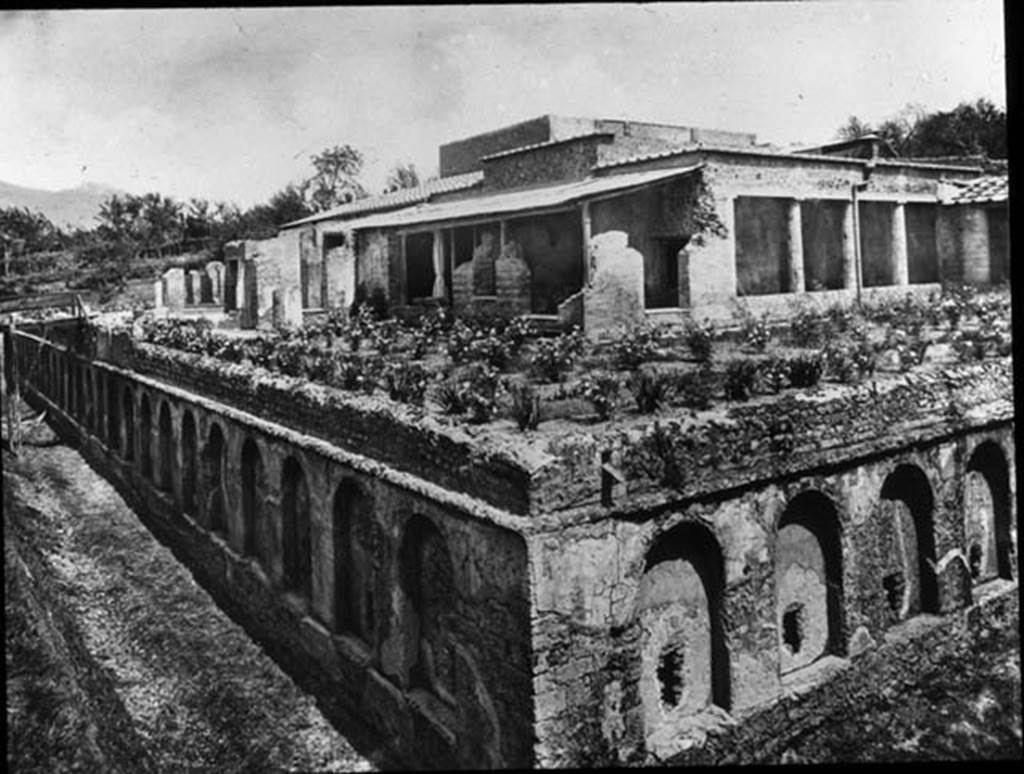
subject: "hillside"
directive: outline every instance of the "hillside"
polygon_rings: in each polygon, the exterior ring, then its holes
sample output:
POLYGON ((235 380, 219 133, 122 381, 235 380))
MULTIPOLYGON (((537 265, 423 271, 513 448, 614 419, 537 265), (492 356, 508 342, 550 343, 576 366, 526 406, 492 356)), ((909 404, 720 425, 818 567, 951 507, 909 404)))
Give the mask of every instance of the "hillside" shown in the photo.
POLYGON ((75 188, 58 191, 51 191, 22 186, 0 181, 0 207, 23 207, 35 212, 40 212, 61 229, 80 227, 84 229, 90 229, 96 226, 95 217, 102 203, 115 194, 123 194, 124 192, 104 184, 86 183, 75 188))

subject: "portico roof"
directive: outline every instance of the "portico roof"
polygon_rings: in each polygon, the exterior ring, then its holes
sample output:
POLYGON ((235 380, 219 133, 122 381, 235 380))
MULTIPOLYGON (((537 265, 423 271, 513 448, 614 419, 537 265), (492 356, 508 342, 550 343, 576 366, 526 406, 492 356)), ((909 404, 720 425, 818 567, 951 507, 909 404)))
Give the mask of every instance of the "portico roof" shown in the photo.
POLYGON ((350 221, 345 224, 346 229, 390 228, 486 218, 494 218, 563 209, 580 202, 625 194, 633 190, 692 174, 701 168, 702 164, 668 169, 650 170, 613 175, 595 176, 571 182, 498 193, 454 201, 429 203, 386 213, 382 213, 350 221))

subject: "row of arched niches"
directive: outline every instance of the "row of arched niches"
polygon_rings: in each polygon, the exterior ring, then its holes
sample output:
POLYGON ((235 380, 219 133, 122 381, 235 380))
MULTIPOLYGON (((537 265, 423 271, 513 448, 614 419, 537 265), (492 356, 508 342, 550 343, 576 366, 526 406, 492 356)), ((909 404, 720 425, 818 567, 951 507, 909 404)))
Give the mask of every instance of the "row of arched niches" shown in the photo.
MULTIPOLYGON (((456 653, 442 645, 451 631, 474 620, 472 612, 461 610, 448 542, 433 519, 417 514, 406 520, 388 568, 381 567, 380 536, 374 524, 374 496, 357 477, 343 477, 330 492, 310 492, 309 468, 317 459, 237 426, 225 433, 225 420, 214 411, 167 397, 161 390, 58 350, 39 347, 39 366, 21 349, 22 372, 36 367, 35 386, 155 487, 179 498, 182 511, 261 567, 269 582, 307 604, 313 593, 316 555, 310 533, 314 502, 330 508, 330 538, 334 578, 325 593, 332 601, 328 625, 371 643, 389 609, 373 590, 382 577, 397 578, 408 604, 399 624, 412 644, 404 657, 405 687, 418 687, 454 707, 456 653)), ((949 440, 945 454, 964 457, 953 466, 962 480, 937 482, 923 455, 901 454, 882 462, 881 484, 857 488, 872 514, 869 530, 851 520, 852 507, 825 486, 794 492, 774 519, 770 561, 773 609, 750 611, 773 627, 779 677, 783 679, 827 657, 847 657, 854 637, 853 610, 876 632, 920 616, 965 608, 986 584, 1015 576, 1010 434, 982 432, 949 440), (936 527, 955 543, 955 549, 937 552, 936 527), (850 587, 850 551, 861 552, 854 589, 850 587)), ((716 707, 732 709, 736 666, 730 652, 722 607, 727 590, 722 546, 712 527, 699 520, 684 520, 659 534, 646 552, 632 616, 639 630, 639 697, 648 738, 684 718, 716 707)))

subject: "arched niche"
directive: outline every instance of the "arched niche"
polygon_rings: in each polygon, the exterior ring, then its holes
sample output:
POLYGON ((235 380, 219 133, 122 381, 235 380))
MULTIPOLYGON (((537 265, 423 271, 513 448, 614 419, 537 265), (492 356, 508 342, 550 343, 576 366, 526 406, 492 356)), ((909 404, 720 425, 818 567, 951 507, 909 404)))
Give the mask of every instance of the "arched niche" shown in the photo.
POLYGON ((1011 500, 1008 462, 1002 448, 993 441, 983 441, 972 453, 968 461, 964 486, 964 510, 967 559, 972 581, 979 583, 998 578, 1013 579, 1013 548, 1011 526, 1011 500))
POLYGON ((842 562, 839 519, 834 503, 824 494, 812 491, 799 494, 787 506, 778 523, 775 548, 776 620, 778 635, 781 675, 806 666, 828 653, 841 655, 845 652, 842 593, 842 562))
POLYGON ((931 487, 925 473, 915 464, 902 464, 895 468, 884 481, 880 495, 881 520, 879 525, 882 536, 881 558, 883 565, 880 581, 891 621, 904 620, 920 613, 937 613, 939 609, 938 583, 935 569, 936 555, 933 520, 934 500, 931 487))
POLYGON ((644 718, 645 736, 650 747, 653 739, 671 731, 680 719, 700 713, 714 704, 726 710, 730 705, 729 663, 722 622, 724 567, 720 546, 710 531, 701 524, 684 523, 659 536, 648 552, 638 590, 636 608, 641 664, 640 695, 644 718))
POLYGON ((283 569, 285 588, 295 592, 307 600, 311 598, 312 582, 310 504, 307 480, 301 465, 294 457, 289 456, 282 467, 281 494, 283 569))

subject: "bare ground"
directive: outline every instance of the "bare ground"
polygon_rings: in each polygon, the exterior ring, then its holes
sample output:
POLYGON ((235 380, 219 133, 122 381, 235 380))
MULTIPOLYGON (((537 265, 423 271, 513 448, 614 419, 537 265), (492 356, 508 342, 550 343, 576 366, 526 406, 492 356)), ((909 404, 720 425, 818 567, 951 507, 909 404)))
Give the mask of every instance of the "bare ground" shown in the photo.
POLYGON ((142 525, 109 483, 96 474, 73 449, 59 444, 45 424, 35 424, 16 458, 4 450, 6 639, 8 767, 16 771, 352 771, 372 768, 323 717, 316 706, 214 602, 177 560, 142 525))

